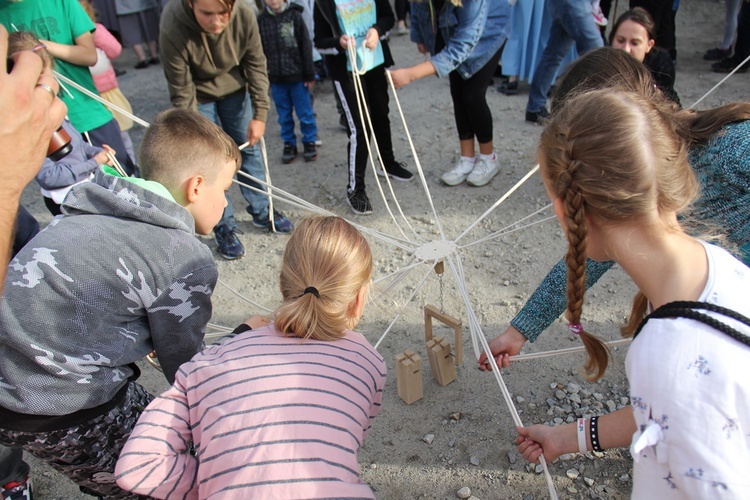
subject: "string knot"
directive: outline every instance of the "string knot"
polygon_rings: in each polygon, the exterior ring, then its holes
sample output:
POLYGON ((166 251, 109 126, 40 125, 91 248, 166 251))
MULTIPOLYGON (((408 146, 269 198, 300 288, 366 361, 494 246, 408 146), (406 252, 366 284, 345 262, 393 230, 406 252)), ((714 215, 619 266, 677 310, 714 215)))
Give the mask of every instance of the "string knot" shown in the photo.
POLYGON ((319 298, 320 296, 319 291, 314 287, 310 286, 305 289, 302 295, 304 295, 308 293, 312 293, 316 298, 319 298))
POLYGON ((576 335, 580 335, 584 331, 581 323, 568 323, 568 328, 570 332, 576 335))

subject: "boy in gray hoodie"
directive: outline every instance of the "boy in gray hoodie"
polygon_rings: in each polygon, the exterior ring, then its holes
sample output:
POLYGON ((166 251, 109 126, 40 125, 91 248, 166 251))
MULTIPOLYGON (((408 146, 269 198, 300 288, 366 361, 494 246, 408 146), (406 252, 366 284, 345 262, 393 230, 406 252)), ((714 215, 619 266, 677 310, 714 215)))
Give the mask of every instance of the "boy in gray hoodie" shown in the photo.
POLYGON ((177 368, 199 351, 212 310, 210 298, 219 275, 210 250, 194 236, 209 233, 221 217, 226 202, 224 196, 239 165, 239 152, 234 142, 215 125, 195 112, 172 110, 159 114, 143 139, 140 156, 143 179, 123 178, 106 165, 97 170, 93 181, 73 186, 62 205, 62 214, 26 245, 10 263, 0 308, 0 444, 26 450, 77 482, 84 492, 109 498, 127 498, 130 494, 117 488, 112 474, 120 450, 140 414, 153 397, 135 381, 141 373, 135 363, 155 350, 169 384, 173 382, 177 368))

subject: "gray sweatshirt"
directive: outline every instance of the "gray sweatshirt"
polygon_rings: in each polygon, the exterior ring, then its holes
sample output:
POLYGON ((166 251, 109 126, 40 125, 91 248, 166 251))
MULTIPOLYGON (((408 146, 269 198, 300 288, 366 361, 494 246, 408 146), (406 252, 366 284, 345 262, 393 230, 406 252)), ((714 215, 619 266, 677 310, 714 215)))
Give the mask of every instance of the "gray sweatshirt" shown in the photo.
POLYGON ((172 383, 178 366, 190 359, 201 347, 206 325, 212 313, 210 298, 219 275, 210 250, 195 237, 193 218, 187 210, 173 201, 165 188, 159 184, 142 180, 134 182, 118 177, 112 169, 98 169, 93 182, 79 184, 71 190, 62 206, 63 213, 24 247, 10 263, 0 306, 0 408, 27 415, 68 415, 108 403, 135 373, 131 365, 155 349, 167 380, 172 383))

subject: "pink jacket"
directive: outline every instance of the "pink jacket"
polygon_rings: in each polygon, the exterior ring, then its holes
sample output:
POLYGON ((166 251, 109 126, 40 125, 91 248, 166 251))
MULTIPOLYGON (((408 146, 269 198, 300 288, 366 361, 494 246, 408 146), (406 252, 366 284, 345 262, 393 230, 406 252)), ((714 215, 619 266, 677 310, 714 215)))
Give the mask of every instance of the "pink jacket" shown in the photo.
POLYGON ((94 44, 97 50, 98 58, 96 65, 90 68, 94 83, 99 93, 108 91, 118 87, 116 76, 110 60, 116 58, 121 54, 122 46, 110 32, 101 23, 96 23, 96 28, 93 34, 94 44))

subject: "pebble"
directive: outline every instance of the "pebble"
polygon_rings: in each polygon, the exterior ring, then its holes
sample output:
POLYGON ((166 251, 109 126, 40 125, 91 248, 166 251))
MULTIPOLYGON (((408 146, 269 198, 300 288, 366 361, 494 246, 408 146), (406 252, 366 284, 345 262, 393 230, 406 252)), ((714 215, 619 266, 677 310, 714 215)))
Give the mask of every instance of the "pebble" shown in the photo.
POLYGON ((517 455, 513 452, 509 452, 507 456, 510 463, 511 464, 515 464, 517 461, 517 455))
POLYGON ((456 492, 457 497, 463 499, 467 499, 471 497, 471 491, 469 487, 465 486, 461 488, 456 492))
POLYGON ((469 461, 471 465, 478 466, 480 463, 479 458, 475 456, 471 456, 469 461))
POLYGON ((448 442, 448 446, 450 447, 454 447, 455 445, 455 441, 456 440, 452 439, 448 442))
POLYGON ((570 479, 574 480, 578 478, 580 474, 578 470, 574 468, 573 468, 566 470, 566 476, 570 479))
POLYGON ((541 464, 537 464, 534 469, 537 474, 541 474, 544 470, 543 466, 541 464))
POLYGON ((525 398, 521 397, 522 396, 517 396, 516 398, 516 402, 519 404, 521 404, 525 402, 525 398))
POLYGON ((435 437, 434 434, 426 434, 422 439, 424 442, 428 444, 428 445, 433 443, 435 437))
POLYGON ((617 479, 622 482, 627 482, 630 480, 630 476, 627 474, 623 474, 617 479))
POLYGON ((374 463, 370 465, 370 468, 373 469, 377 469, 377 467, 378 467, 376 463, 374 463))
POLYGON ((460 420, 462 415, 461 412, 456 412, 452 414, 451 413, 450 418, 455 421, 456 421, 460 420))
POLYGON ((592 487, 594 484, 594 480, 590 478, 586 477, 583 478, 584 482, 587 486, 592 487))

